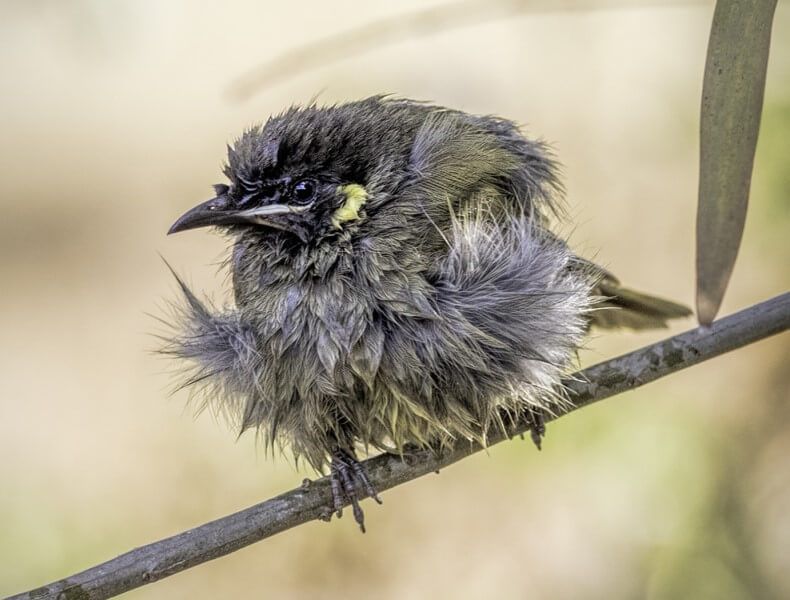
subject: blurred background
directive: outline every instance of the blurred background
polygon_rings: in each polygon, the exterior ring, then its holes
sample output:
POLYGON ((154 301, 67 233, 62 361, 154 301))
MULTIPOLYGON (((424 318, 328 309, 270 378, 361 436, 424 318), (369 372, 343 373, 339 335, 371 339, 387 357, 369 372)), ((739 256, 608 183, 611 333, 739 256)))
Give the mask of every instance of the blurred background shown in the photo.
MULTIPOLYGON (((228 301, 228 285, 217 267, 227 250, 225 241, 205 230, 169 238, 164 234, 177 215, 211 195, 210 185, 221 181, 225 147, 246 127, 294 103, 330 103, 386 92, 517 120, 529 134, 552 142, 563 166, 573 224, 566 227, 577 250, 602 262, 631 286, 692 304, 700 91, 713 2, 485 2, 450 5, 419 1, 186 2, 72 0, 4 0, 0 2, 0 286, 0 596, 29 589, 296 487, 311 472, 296 472, 287 457, 268 458, 249 433, 236 442, 235 432, 208 412, 194 417, 183 392, 170 396, 172 364, 154 353, 167 300, 177 296, 174 282, 159 255, 220 303, 228 301)), ((126 595, 130 598, 475 598, 790 598, 790 338, 786 333, 552 422, 541 454, 528 442, 506 442, 444 471, 383 494, 384 507, 365 502, 369 533, 362 537, 351 520, 314 522, 126 595)), ((732 312, 790 289, 790 5, 777 7, 761 134, 744 241, 721 314, 732 312)), ((670 332, 597 334, 581 359, 587 365, 660 339, 670 332)), ((691 318, 672 332, 693 327, 691 318)))

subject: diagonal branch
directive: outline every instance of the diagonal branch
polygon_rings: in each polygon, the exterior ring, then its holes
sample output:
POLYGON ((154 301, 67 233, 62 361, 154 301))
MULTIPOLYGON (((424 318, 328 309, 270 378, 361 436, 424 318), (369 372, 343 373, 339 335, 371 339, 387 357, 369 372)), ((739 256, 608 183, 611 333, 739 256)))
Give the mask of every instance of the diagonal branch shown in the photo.
MULTIPOLYGON (((84 600, 110 597, 158 580, 233 551, 311 520, 329 517, 332 496, 328 479, 325 477, 241 511, 168 538, 136 549, 85 571, 8 599, 12 600, 33 599, 84 600)), ((573 410, 645 384, 664 376, 767 337, 790 329, 790 292, 714 322, 711 326, 697 328, 578 372, 564 382, 570 391, 573 410)), ((482 449, 478 444, 459 444, 456 448, 438 455, 428 451, 416 451, 401 458, 386 453, 365 461, 364 465, 374 486, 382 491, 445 467, 482 449)), ((516 435, 527 430, 529 423, 517 423, 510 433, 516 435)), ((507 436, 496 433, 489 438, 490 446, 503 441, 507 436)), ((546 415, 547 420, 558 418, 546 415)))
POLYGON ((702 0, 646 0, 639 2, 632 0, 609 0, 593 2, 586 0, 499 0, 495 2, 488 0, 467 0, 432 6, 421 10, 365 23, 358 27, 339 32, 284 52, 237 78, 231 85, 228 96, 234 101, 245 101, 257 92, 307 71, 327 64, 357 56, 403 40, 437 34, 446 30, 512 18, 524 13, 541 14, 582 11, 590 12, 623 8, 664 7, 685 7, 703 4, 702 0))

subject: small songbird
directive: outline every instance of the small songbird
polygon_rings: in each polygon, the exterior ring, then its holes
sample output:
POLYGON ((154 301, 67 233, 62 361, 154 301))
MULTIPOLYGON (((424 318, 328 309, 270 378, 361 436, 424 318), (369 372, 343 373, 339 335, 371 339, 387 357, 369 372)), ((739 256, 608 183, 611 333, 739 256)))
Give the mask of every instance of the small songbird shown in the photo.
POLYGON ((200 299, 179 279, 185 298, 169 352, 188 360, 192 369, 185 384, 198 386, 206 402, 229 414, 241 431, 255 427, 268 445, 286 447, 320 472, 329 466, 336 513, 348 502, 363 532, 362 493, 379 499, 356 455, 358 448, 403 452, 406 444, 440 449, 459 440, 485 441, 492 428, 504 428, 507 417, 563 409, 562 376, 568 372, 590 325, 639 329, 665 326, 667 319, 689 315, 687 307, 626 289, 606 270, 576 255, 548 227, 562 216, 562 195, 556 166, 545 143, 526 139, 511 121, 491 116, 477 116, 421 102, 379 96, 336 106, 292 108, 245 132, 229 150, 225 173, 230 183, 214 185, 215 197, 188 211, 173 224, 169 233, 214 225, 232 238, 231 273, 235 305, 218 311, 200 299))

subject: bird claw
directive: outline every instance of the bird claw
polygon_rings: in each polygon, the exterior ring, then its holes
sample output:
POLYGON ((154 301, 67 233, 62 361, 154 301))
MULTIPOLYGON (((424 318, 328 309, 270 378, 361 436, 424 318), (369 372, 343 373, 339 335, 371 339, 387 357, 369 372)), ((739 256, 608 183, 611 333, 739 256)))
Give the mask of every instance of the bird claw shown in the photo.
POLYGON ((354 517, 362 532, 365 533, 364 518, 364 513, 359 504, 360 497, 357 492, 358 483, 364 488, 366 496, 373 498, 380 505, 382 501, 372 485, 362 465, 353 454, 338 449, 332 456, 330 471, 330 479, 333 498, 333 508, 338 518, 342 517, 343 507, 346 503, 351 504, 354 517))
POLYGON ((538 408, 528 407, 526 410, 526 415, 531 439, 539 451, 541 450, 542 438, 545 436, 546 430, 545 420, 542 411, 538 408))

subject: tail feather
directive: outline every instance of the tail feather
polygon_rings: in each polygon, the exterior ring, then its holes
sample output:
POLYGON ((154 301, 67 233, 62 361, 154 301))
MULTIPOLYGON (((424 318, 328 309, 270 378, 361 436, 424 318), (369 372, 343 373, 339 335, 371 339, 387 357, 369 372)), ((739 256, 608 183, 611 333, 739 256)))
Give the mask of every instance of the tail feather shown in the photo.
POLYGON ((687 306, 675 302, 622 287, 614 277, 604 276, 596 287, 594 291, 604 298, 590 315, 592 325, 603 328, 616 328, 623 327, 637 330, 667 327, 667 320, 686 317, 693 313, 687 306))

